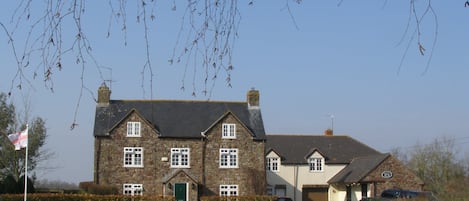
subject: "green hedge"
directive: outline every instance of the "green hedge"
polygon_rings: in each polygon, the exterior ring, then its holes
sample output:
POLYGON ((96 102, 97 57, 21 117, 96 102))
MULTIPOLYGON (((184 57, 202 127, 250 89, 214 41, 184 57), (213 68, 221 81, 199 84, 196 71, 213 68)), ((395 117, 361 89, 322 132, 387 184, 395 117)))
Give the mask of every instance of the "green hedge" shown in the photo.
POLYGON ((82 182, 79 184, 79 188, 88 193, 98 195, 115 195, 119 194, 117 186, 111 185, 96 184, 92 182, 82 182))
MULTIPOLYGON (((174 198, 171 196, 167 196, 155 195, 134 196, 116 195, 103 195, 81 194, 64 194, 48 193, 46 194, 28 194, 27 201, 174 201, 174 198)), ((252 196, 223 197, 217 196, 204 196, 199 199, 202 201, 261 201, 274 201, 276 197, 272 196, 264 196, 254 195, 252 196)), ((0 196, 0 201, 23 201, 23 194, 4 194, 0 196)))
POLYGON ((235 201, 233 200, 240 201, 274 201, 276 197, 272 196, 267 196, 253 195, 251 196, 242 196, 230 197, 212 196, 204 196, 199 199, 202 201, 235 201))
MULTIPOLYGON (((173 197, 167 196, 163 198, 163 196, 150 195, 138 196, 111 195, 103 195, 81 194, 27 194, 27 201, 174 201, 173 197)), ((0 196, 0 201, 24 201, 24 194, 4 194, 0 196)))

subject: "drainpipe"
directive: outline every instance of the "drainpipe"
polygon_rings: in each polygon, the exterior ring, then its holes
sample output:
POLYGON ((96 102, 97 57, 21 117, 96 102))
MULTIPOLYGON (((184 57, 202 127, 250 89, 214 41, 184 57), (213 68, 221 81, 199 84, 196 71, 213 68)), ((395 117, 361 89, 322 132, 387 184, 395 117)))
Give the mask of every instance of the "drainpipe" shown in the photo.
MULTIPOLYGON (((202 155, 201 160, 202 165, 201 169, 202 175, 202 188, 205 188, 206 184, 206 180, 205 171, 206 170, 205 166, 206 148, 208 138, 207 137, 205 133, 206 133, 205 131, 203 132, 201 132, 202 138, 202 144, 203 142, 202 149, 202 155)), ((199 190, 198 188, 198 197, 200 197, 199 190)), ((202 193, 203 195, 203 191, 202 189, 202 193)))
POLYGON ((294 170, 294 190, 293 194, 294 192, 293 196, 294 194, 293 198, 294 196, 293 200, 296 201, 297 201, 296 196, 297 189, 298 185, 298 167, 299 169, 298 165, 295 165, 294 170))
POLYGON ((166 191, 165 193, 166 186, 166 183, 163 183, 162 191, 163 193, 163 200, 165 200, 166 191))
POLYGON ((100 183, 99 178, 99 164, 100 160, 99 160, 101 156, 101 139, 99 137, 95 137, 95 149, 98 149, 96 150, 95 151, 95 159, 94 176, 94 181, 97 185, 98 184, 100 183))

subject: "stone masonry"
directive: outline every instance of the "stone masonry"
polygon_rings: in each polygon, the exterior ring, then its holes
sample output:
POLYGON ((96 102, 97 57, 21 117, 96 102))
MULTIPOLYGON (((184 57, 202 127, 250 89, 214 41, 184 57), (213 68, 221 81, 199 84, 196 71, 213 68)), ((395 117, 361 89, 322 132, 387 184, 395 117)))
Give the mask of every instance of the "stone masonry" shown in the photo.
POLYGON ((160 138, 157 132, 137 111, 133 111, 109 132, 108 137, 95 137, 95 182, 99 184, 112 185, 118 188, 119 192, 123 192, 123 184, 143 184, 145 195, 173 195, 172 184, 179 182, 189 183, 189 199, 195 201, 201 196, 208 196, 219 195, 219 186, 223 184, 239 185, 238 195, 265 194, 266 181, 264 155, 264 140, 254 140, 249 130, 232 114, 228 112, 220 121, 215 123, 205 134, 205 138, 188 139, 184 138, 160 138), (143 167, 123 167, 124 147, 143 147, 143 167), (190 148, 190 168, 170 168, 171 148, 190 148), (224 169, 219 167, 219 160, 220 148, 238 148, 238 168, 230 168, 224 169), (236 139, 221 139, 222 123, 236 123, 236 139), (141 137, 126 137, 127 121, 141 122, 141 137), (184 170, 183 172, 177 171, 179 169, 184 170))

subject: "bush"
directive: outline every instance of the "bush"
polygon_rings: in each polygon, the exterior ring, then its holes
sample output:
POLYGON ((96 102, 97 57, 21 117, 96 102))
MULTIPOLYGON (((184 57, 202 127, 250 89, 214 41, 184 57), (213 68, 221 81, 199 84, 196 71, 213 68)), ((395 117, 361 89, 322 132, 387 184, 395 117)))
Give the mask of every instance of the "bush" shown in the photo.
MULTIPOLYGON (((174 201, 174 197, 166 196, 166 197, 155 195, 135 196, 113 195, 102 195, 80 194, 27 194, 28 201, 137 201, 135 200, 142 201, 174 201)), ((5 201, 23 201, 23 194, 5 194, 0 196, 0 200, 5 201)))
POLYGON ((260 195, 251 195, 249 196, 238 196, 234 197, 216 196, 203 196, 199 199, 202 201, 228 201, 232 200, 241 201, 274 201, 276 197, 272 196, 260 195))
POLYGON ((84 191, 88 191, 88 189, 90 186, 96 184, 92 181, 87 181, 85 182, 80 182, 79 185, 79 189, 83 190, 84 191))
MULTIPOLYGON (((18 181, 16 181, 12 175, 8 175, 1 181, 0 182, 0 194, 4 194, 4 193, 8 194, 23 193, 24 191, 24 176, 20 177, 18 181)), ((28 183, 27 189, 28 193, 34 193, 35 191, 34 184, 33 186, 33 181, 28 177, 27 185, 28 183)))
POLYGON ((82 182, 79 184, 79 188, 86 192, 91 194, 102 195, 115 195, 119 194, 118 189, 116 186, 108 185, 96 184, 92 182, 82 182))

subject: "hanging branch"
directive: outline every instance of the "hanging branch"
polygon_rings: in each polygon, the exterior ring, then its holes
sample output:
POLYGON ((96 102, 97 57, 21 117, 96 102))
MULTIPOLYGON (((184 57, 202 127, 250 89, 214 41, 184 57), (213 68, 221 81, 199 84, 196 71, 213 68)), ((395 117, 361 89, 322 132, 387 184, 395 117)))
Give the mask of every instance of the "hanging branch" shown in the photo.
MULTIPOLYGON (((97 72, 103 82, 105 81, 102 71, 102 67, 94 57, 91 43, 88 39, 86 30, 83 21, 88 1, 84 0, 47 0, 41 4, 31 0, 20 0, 17 5, 11 18, 11 22, 13 26, 10 30, 4 23, 0 22, 0 26, 6 34, 17 64, 17 74, 12 78, 9 94, 13 92, 15 88, 21 89, 24 84, 33 87, 29 79, 42 79, 45 87, 54 93, 54 77, 64 68, 68 66, 64 61, 64 56, 71 55, 75 58, 73 63, 79 65, 81 69, 79 77, 81 86, 79 91, 72 124, 69 128, 74 129, 78 124, 76 120, 83 95, 85 91, 92 93, 85 85, 85 77, 92 68, 97 72), (75 34, 71 40, 65 37, 71 29, 75 34), (67 34, 64 34, 63 26, 67 26, 67 34), (16 37, 25 39, 15 41, 16 37)), ((185 8, 180 28, 170 63, 178 63, 185 60, 182 90, 185 85, 186 75, 192 74, 192 95, 199 94, 197 84, 201 75, 204 79, 201 93, 210 97, 217 79, 223 72, 226 85, 231 88, 231 72, 233 68, 232 55, 239 25, 241 18, 238 8, 237 0, 222 1, 218 0, 190 0, 184 4, 185 8), (188 71, 191 67, 193 71, 188 71)), ((150 34, 150 23, 155 20, 156 0, 141 0, 136 2, 136 23, 141 24, 144 35, 144 44, 145 54, 141 72, 142 78, 141 86, 144 98, 149 85, 150 98, 153 98, 153 90, 154 68, 151 61, 150 34)), ((111 29, 113 24, 118 24, 123 35, 123 44, 127 46, 128 0, 108 0, 110 14, 106 38, 111 37, 111 29)), ((172 10, 176 10, 176 1, 173 1, 172 10)))
MULTIPOLYGON (((189 0, 183 14, 172 55, 168 61, 172 65, 182 64, 184 67, 181 89, 184 90, 189 68, 192 68, 192 95, 197 96, 197 72, 203 72, 203 88, 201 92, 203 95, 210 97, 216 81, 220 74, 220 72, 224 72, 226 86, 231 87, 231 72, 234 68, 233 66, 232 55, 235 42, 238 36, 237 32, 241 18, 238 8, 238 4, 237 0, 224 1, 218 0, 189 0), (196 70, 200 68, 200 71, 196 70)), ((176 10, 176 4, 174 3, 173 9, 176 10)))
POLYGON ((414 30, 410 36, 406 48, 402 57, 401 58, 397 73, 399 74, 409 49, 412 45, 415 39, 417 44, 417 50, 421 56, 428 56, 424 71, 423 70, 422 75, 426 74, 430 67, 431 61, 433 57, 433 53, 437 42, 439 25, 438 24, 438 18, 436 13, 432 5, 431 0, 426 0, 422 2, 417 2, 414 0, 410 0, 409 5, 409 14, 405 31, 399 43, 400 45, 408 34, 409 30, 414 23, 415 25, 414 30), (424 40, 422 39, 423 31, 422 33, 423 25, 423 20, 428 18, 429 16, 434 24, 433 35, 433 39, 430 43, 430 48, 427 50, 424 40), (422 3, 423 7, 417 6, 416 3, 422 3), (419 12, 419 8, 423 8, 423 12, 419 12), (429 54, 425 53, 429 52, 429 54))

